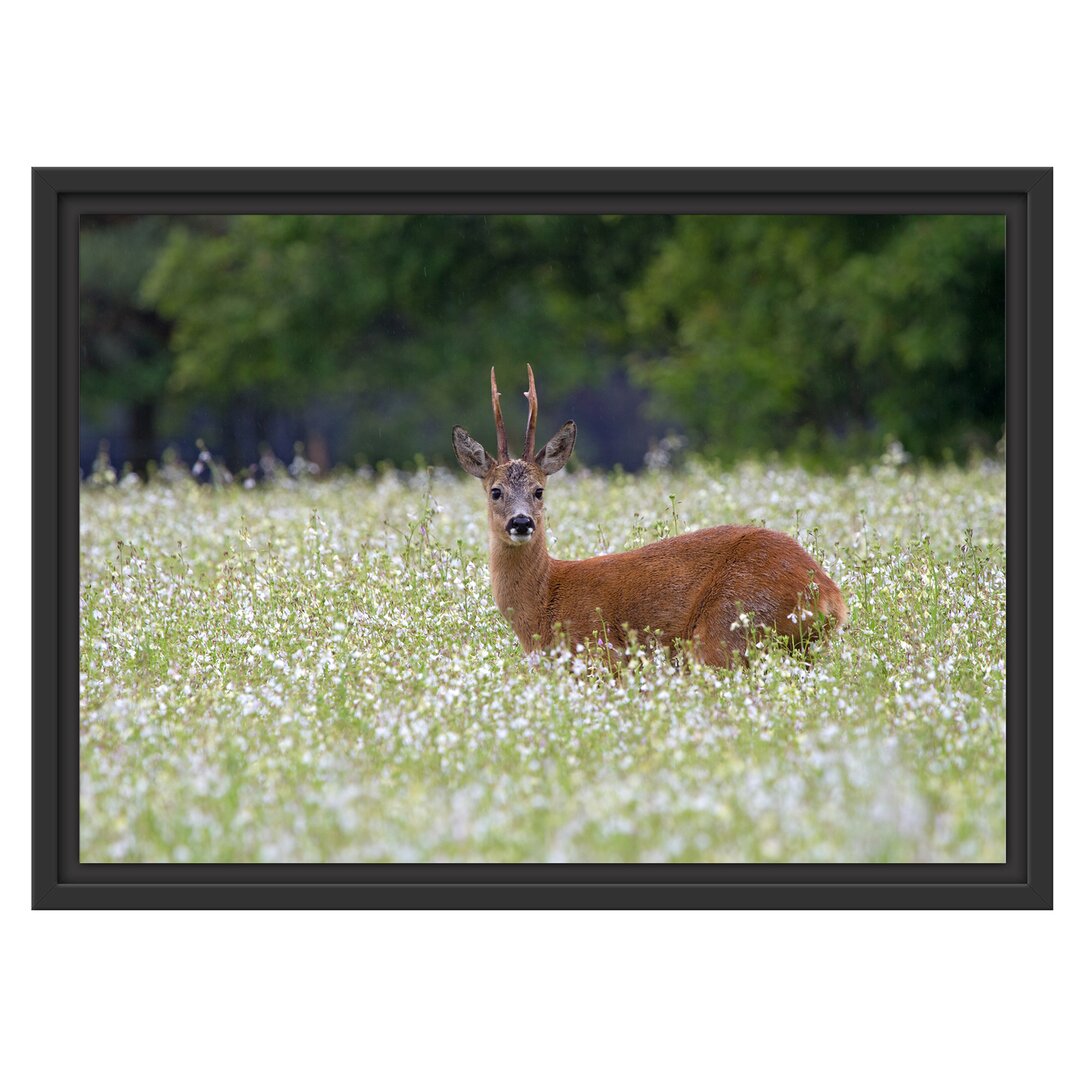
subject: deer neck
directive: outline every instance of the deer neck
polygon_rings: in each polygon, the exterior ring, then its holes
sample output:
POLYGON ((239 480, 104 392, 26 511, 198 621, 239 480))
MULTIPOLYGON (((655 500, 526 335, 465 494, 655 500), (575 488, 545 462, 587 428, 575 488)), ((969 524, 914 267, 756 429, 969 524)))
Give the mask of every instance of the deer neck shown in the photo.
POLYGON ((490 541, 490 565, 493 596, 501 613, 507 618, 526 652, 535 648, 534 635, 546 636, 543 624, 552 561, 547 549, 543 521, 538 524, 530 543, 517 546, 509 545, 493 534, 490 541))

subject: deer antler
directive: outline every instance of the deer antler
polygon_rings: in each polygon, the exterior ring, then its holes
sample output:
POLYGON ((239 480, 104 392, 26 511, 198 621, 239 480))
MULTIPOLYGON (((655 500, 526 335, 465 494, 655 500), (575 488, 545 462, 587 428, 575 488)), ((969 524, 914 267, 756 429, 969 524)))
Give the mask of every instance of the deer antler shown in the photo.
POLYGON ((496 426, 498 460, 500 464, 510 461, 506 432, 499 401, 500 394, 497 388, 494 367, 491 368, 491 381, 492 403, 496 426))
POLYGON ((529 414, 527 424, 523 457, 527 461, 533 460, 535 449, 535 436, 537 420, 537 409, 538 405, 534 378, 531 364, 527 364, 529 380, 529 390, 523 395, 527 398, 529 405, 529 414))

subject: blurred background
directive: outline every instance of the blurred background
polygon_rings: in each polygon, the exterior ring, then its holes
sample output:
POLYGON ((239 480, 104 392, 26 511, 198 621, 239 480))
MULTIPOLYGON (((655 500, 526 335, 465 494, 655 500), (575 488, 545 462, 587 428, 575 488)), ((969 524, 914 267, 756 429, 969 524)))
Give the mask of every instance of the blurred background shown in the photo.
POLYGON ((257 476, 259 460, 302 458, 320 468, 451 461, 450 428, 461 423, 489 447, 494 441, 487 371, 496 365, 513 452, 520 452, 527 360, 537 373, 542 442, 568 417, 579 422, 578 458, 588 466, 632 469, 688 450, 724 461, 771 454, 827 469, 878 456, 898 442, 914 460, 941 461, 993 453, 1003 438, 1005 413, 1005 222, 997 216, 134 216, 82 217, 80 233, 81 401, 80 464, 86 476, 104 447, 114 466, 145 472, 163 461, 194 463, 202 447, 237 476, 257 476))

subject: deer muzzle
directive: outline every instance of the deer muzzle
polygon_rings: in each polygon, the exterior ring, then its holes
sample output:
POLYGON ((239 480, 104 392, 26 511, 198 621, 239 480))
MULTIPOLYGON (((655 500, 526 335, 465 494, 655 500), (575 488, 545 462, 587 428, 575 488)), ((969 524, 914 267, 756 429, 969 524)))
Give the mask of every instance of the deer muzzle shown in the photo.
POLYGON ((528 542, 531 538, 535 529, 535 521, 527 515, 515 515, 506 523, 506 531, 511 542, 517 544, 528 542))

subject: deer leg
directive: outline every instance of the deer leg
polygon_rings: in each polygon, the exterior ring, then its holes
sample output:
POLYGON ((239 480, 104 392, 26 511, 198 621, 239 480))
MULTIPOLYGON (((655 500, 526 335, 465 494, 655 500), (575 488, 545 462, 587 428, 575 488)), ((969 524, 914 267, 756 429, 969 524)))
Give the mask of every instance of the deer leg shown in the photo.
POLYGON ((691 631, 695 646, 695 653, 704 663, 730 667, 737 660, 745 660, 748 634, 756 628, 771 627, 795 654, 802 652, 813 641, 827 633, 837 620, 822 610, 821 605, 797 595, 790 604, 779 604, 771 598, 759 596, 754 598, 760 610, 754 611, 748 628, 741 621, 742 606, 722 594, 702 608, 691 631))
POLYGON ((721 599, 702 609, 688 637, 693 643, 692 653, 700 662, 719 667, 731 667, 738 661, 743 660, 746 646, 746 630, 738 621, 738 613, 729 601, 721 599))

